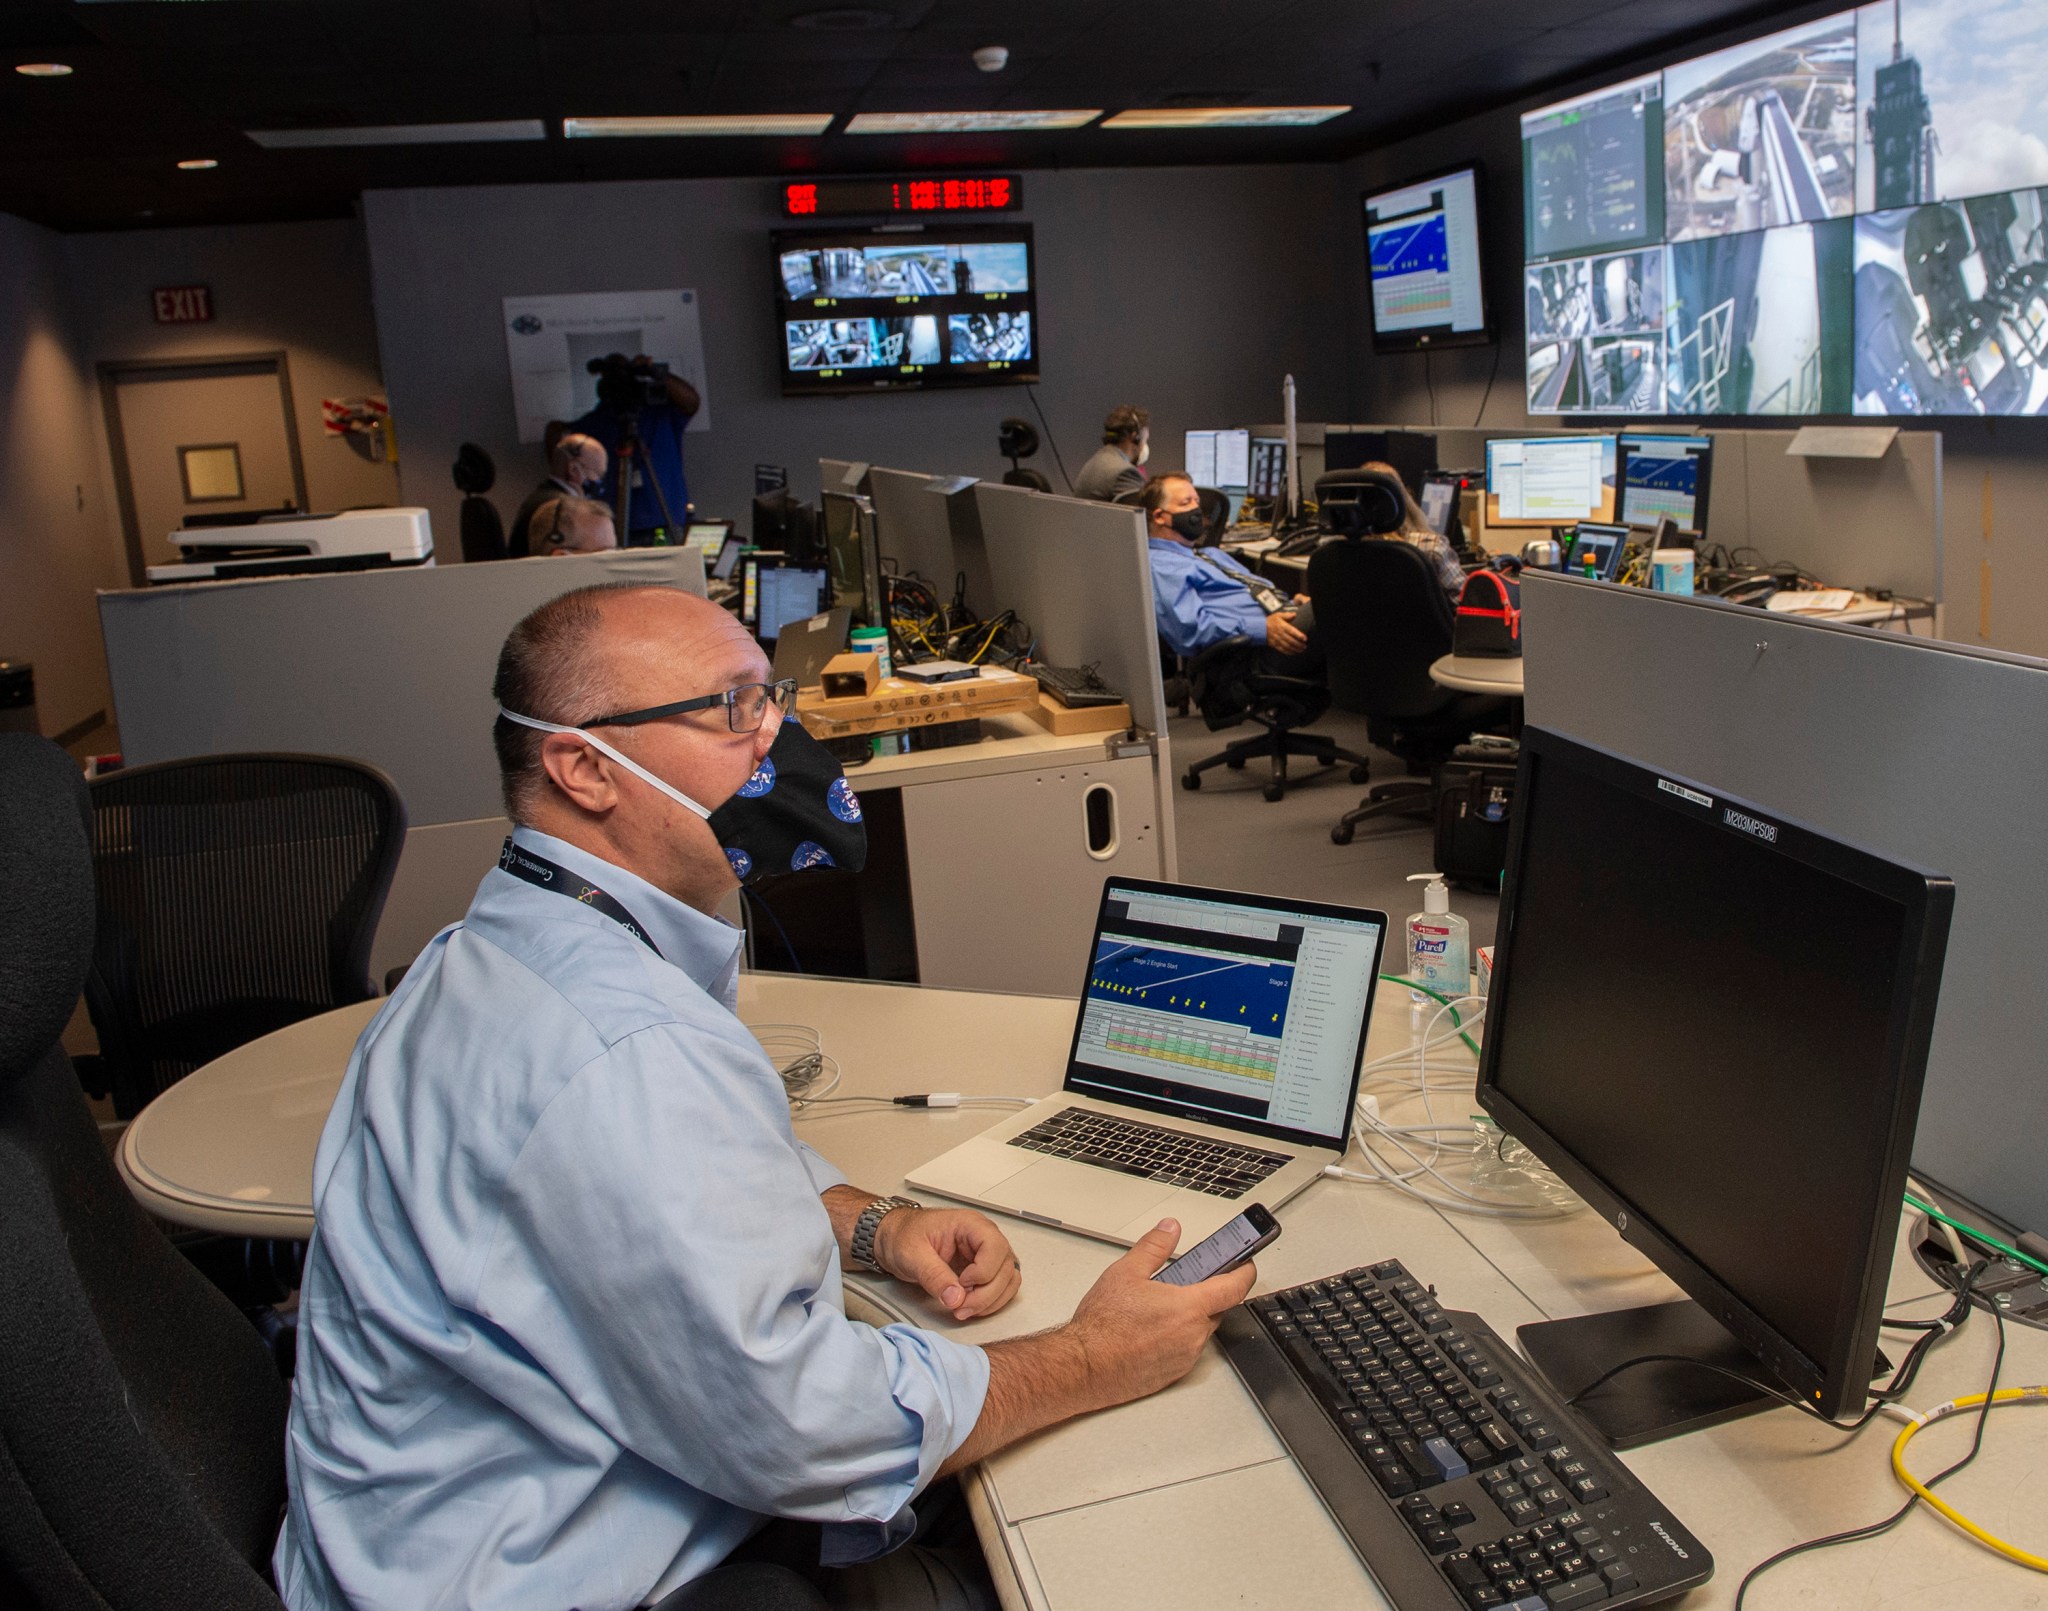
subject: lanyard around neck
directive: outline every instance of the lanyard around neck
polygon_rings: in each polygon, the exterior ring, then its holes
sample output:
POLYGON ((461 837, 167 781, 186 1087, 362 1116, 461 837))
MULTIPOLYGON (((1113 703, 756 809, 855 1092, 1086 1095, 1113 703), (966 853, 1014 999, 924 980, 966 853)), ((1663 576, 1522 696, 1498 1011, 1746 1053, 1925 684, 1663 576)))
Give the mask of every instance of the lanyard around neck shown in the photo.
POLYGON ((499 862, 500 869, 538 888, 560 895, 589 907, 617 923, 660 957, 659 948, 625 906, 600 887, 528 848, 517 845, 509 836, 502 847, 499 862))

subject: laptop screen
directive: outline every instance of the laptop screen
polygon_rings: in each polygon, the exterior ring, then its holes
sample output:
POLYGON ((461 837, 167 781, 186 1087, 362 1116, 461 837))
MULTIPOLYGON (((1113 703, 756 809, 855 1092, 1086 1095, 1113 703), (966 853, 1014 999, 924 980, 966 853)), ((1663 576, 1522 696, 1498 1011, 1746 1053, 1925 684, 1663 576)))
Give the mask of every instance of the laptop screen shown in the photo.
POLYGON ((1185 886, 1113 879, 1106 884, 1064 1089, 1313 1146, 1344 1148, 1388 921, 1382 912, 1185 886))

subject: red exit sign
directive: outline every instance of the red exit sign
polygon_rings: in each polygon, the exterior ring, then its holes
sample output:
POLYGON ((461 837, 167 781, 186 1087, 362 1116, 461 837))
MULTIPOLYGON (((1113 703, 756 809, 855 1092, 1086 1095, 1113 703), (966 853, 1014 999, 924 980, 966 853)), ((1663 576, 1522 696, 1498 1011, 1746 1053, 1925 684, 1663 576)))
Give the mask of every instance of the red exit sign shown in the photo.
POLYGON ((155 288, 151 294, 156 323, 163 324, 213 321, 214 315, 209 286, 204 285, 155 288))
POLYGON ((1016 175, 962 175, 946 177, 883 179, 831 179, 785 182, 781 187, 784 216, 794 218, 828 218, 860 216, 1014 212, 1022 208, 1021 178, 1016 175))

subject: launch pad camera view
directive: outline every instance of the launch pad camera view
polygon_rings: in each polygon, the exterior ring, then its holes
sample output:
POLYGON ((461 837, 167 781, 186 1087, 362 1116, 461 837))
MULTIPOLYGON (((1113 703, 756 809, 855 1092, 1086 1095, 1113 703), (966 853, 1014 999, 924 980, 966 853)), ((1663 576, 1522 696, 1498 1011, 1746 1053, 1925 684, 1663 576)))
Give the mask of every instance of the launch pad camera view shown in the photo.
POLYGON ((2048 7, 2037 0, 1879 0, 1523 115, 1527 404, 1533 413, 1679 415, 2011 415, 2048 413, 2048 94, 2048 7))
POLYGON ((869 230, 784 232, 773 237, 779 280, 785 395, 1011 383, 1038 379, 1032 235, 1028 224, 997 227, 951 227, 931 236, 869 230))

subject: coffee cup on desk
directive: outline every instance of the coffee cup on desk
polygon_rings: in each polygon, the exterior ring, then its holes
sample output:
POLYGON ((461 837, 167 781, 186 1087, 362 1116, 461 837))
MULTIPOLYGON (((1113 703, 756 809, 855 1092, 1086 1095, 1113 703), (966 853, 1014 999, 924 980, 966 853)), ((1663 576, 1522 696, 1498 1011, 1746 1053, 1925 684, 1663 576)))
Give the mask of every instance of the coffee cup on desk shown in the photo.
POLYGON ((1522 562, 1526 567, 1553 570, 1562 569, 1563 553, 1559 543, 1553 539, 1537 539, 1524 544, 1521 553, 1522 562))

